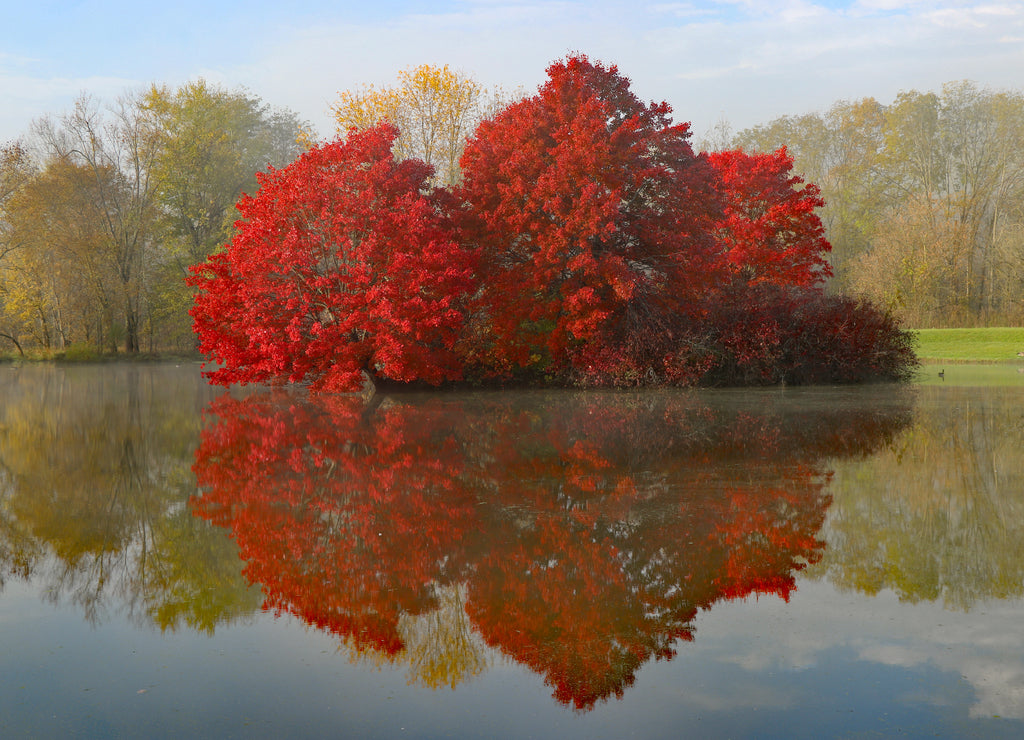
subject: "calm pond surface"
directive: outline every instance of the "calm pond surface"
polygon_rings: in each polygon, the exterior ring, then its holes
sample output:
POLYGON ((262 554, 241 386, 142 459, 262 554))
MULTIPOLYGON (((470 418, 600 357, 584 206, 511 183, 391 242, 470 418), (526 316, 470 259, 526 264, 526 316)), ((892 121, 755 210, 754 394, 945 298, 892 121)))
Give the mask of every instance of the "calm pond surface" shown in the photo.
POLYGON ((206 386, 196 365, 0 366, 0 737, 780 737, 1024 737, 1024 377, 1015 366, 928 368, 914 386, 658 392, 544 392, 401 394, 371 400, 248 390, 229 393, 206 386))

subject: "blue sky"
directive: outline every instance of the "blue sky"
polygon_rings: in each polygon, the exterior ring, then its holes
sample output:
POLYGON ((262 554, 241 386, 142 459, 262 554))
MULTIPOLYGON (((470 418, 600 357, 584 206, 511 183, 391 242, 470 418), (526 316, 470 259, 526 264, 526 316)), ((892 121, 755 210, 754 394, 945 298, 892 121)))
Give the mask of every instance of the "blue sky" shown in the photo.
POLYGON ((895 0, 785 0, 781 2, 726 1, 616 0, 368 0, 364 2, 191 0, 169 2, 0 0, 0 143, 25 134, 33 117, 62 113, 84 91, 105 102, 153 82, 175 85, 200 77, 232 89, 242 85, 268 103, 292 108, 324 134, 330 133, 328 107, 339 91, 365 84, 391 84, 398 70, 423 63, 452 65, 488 86, 536 88, 548 63, 574 50, 619 67, 643 99, 668 100, 678 120, 691 121, 698 138, 723 117, 737 130, 783 115, 823 110, 836 100, 872 96, 887 104, 901 89, 938 90, 944 82, 967 79, 995 88, 1024 89, 1024 2, 979 2, 895 0))

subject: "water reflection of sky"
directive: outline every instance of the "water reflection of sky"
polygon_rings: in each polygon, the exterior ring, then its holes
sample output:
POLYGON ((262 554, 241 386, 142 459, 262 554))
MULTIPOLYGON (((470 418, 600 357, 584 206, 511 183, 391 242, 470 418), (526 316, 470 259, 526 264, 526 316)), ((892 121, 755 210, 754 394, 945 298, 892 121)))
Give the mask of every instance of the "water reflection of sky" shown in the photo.
MULTIPOLYGON (((998 601, 980 605, 971 613, 950 611, 933 602, 913 604, 901 603, 891 591, 872 597, 840 593, 827 583, 801 579, 790 604, 762 599, 755 604, 739 602, 722 604, 698 619, 697 634, 691 653, 713 656, 715 661, 739 667, 750 676, 793 676, 800 673, 812 673, 822 686, 835 685, 837 678, 829 675, 838 655, 845 661, 860 661, 879 676, 893 675, 884 668, 902 669, 904 673, 919 676, 912 689, 878 697, 889 708, 893 702, 941 707, 951 705, 950 684, 962 681, 970 686, 969 717, 1024 719, 1024 603, 998 601)), ((793 696, 791 683, 790 688, 774 697, 785 704, 802 703, 811 698, 793 696)), ((721 693, 710 692, 708 708, 721 708, 721 693)), ((746 705, 758 707, 756 699, 746 705)))
POLYGON ((0 734, 320 736, 324 735, 496 737, 826 737, 864 734, 1019 737, 1024 720, 1023 485, 1021 398, 1003 392, 919 388, 914 401, 876 389, 779 390, 688 395, 526 394, 509 406, 501 395, 392 400, 368 411, 344 400, 309 408, 293 397, 222 407, 221 422, 193 455, 203 393, 192 377, 165 377, 137 369, 115 383, 110 374, 36 380, 27 372, 0 419, 0 555, 9 567, 0 590, 0 734), (187 471, 194 462, 205 483, 205 519, 187 471), (575 667, 582 662, 608 678, 593 691, 575 667), (441 637, 460 649, 437 650, 441 637))
POLYGON ((860 729, 883 735, 977 737, 1019 737, 1020 719, 1024 608, 1018 601, 987 606, 977 615, 952 613, 932 604, 906 605, 888 593, 874 597, 837 593, 826 583, 801 581, 789 605, 774 597, 720 603, 697 619, 696 639, 673 660, 648 664, 624 699, 601 704, 583 715, 564 711, 526 668, 496 657, 486 672, 453 691, 410 685, 401 666, 368 667, 351 661, 330 636, 304 627, 297 619, 260 614, 251 623, 219 629, 215 639, 187 631, 171 634, 133 628, 115 614, 99 626, 89 626, 76 613, 42 604, 34 593, 11 582, 5 590, 0 630, 7 631, 14 620, 31 619, 35 628, 14 643, 5 640, 0 685, 0 733, 14 735, 27 711, 36 735, 93 737, 178 735, 259 737, 344 735, 366 737, 527 737, 540 731, 564 737, 772 737, 807 738, 848 736, 860 729))

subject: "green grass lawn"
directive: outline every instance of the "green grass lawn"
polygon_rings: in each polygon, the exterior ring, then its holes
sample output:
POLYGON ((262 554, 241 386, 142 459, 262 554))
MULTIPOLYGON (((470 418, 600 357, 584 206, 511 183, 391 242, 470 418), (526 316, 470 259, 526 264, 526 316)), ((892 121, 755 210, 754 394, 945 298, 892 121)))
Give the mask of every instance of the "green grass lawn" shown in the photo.
POLYGON ((915 350, 919 358, 924 362, 1009 362, 1024 359, 1018 357, 1018 353, 1024 352, 1024 328, 1010 327, 997 328, 943 329, 928 329, 914 330, 917 340, 915 350))

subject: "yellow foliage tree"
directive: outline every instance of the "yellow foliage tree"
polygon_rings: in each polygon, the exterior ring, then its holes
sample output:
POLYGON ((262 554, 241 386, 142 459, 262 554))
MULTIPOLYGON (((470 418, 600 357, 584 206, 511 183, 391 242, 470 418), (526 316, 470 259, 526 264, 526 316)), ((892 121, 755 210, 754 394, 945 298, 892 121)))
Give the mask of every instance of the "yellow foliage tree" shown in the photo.
POLYGON ((20 143, 10 143, 0 147, 0 258, 15 248, 16 242, 10 238, 10 220, 7 213, 8 205, 13 196, 20 190, 30 177, 31 167, 27 152, 20 143))
POLYGON ((341 92, 331 109, 335 119, 337 135, 344 136, 352 128, 363 129, 387 119, 402 131, 394 147, 395 155, 402 158, 416 157, 436 167, 435 183, 441 185, 456 185, 461 177, 459 162, 465 142, 479 121, 496 107, 493 102, 504 97, 501 91, 488 91, 472 78, 452 70, 446 65, 440 67, 426 64, 399 71, 397 87, 378 88, 370 85, 354 91, 341 92))
POLYGON ((855 263, 850 288, 894 313, 913 326, 962 323, 968 320, 968 286, 966 279, 972 241, 968 227, 949 216, 942 202, 919 197, 906 203, 901 210, 891 215, 885 228, 874 239, 871 250, 860 256, 855 263))
POLYGON ((23 354, 16 327, 6 320, 7 306, 10 300, 4 273, 8 271, 8 261, 3 258, 17 250, 19 242, 15 234, 9 206, 31 176, 32 167, 27 151, 20 143, 15 142, 0 146, 0 320, 0 338, 11 342, 19 352, 23 354))
POLYGON ((24 184, 8 202, 6 214, 17 249, 10 252, 0 265, 0 289, 9 338, 20 345, 20 338, 30 339, 44 348, 64 349, 72 342, 86 341, 102 350, 106 344, 114 346, 114 317, 118 296, 114 249, 104 225, 106 215, 97 197, 96 176, 110 181, 116 176, 110 171, 97 175, 87 167, 59 159, 51 162, 24 184))

